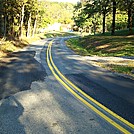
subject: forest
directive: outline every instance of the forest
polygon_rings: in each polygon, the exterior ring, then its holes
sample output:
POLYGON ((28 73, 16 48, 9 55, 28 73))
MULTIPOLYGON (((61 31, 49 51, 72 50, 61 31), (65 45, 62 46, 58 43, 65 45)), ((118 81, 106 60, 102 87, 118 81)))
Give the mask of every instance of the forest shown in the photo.
POLYGON ((73 4, 69 3, 65 3, 51 2, 43 0, 18 0, 20 1, 14 0, 0 0, 0 34, 1 38, 3 35, 4 37, 11 36, 21 38, 24 36, 28 37, 33 36, 37 32, 39 28, 44 28, 49 24, 53 24, 54 22, 65 23, 65 24, 72 23, 73 4))
POLYGON ((74 15, 74 20, 77 26, 84 30, 85 31, 87 31, 91 33, 103 33, 103 34, 107 31, 111 31, 111 34, 114 35, 115 31, 116 30, 127 29, 128 27, 129 31, 129 34, 133 34, 132 28, 134 25, 134 1, 132 0, 81 0, 81 3, 79 3, 75 6, 74 15))
POLYGON ((127 29, 128 27, 129 31, 129 34, 133 34, 134 18, 134 1, 132 0, 82 0, 75 5, 74 5, 70 3, 58 2, 52 2, 45 0, 18 0, 20 1, 14 0, 0 0, 0 37, 4 37, 11 36, 19 38, 21 38, 24 36, 29 37, 34 36, 36 32, 37 33, 40 28, 45 28, 48 24, 52 24, 56 22, 63 24, 71 24, 73 30, 78 30, 83 32, 87 32, 90 34, 103 33, 103 34, 108 31, 110 31, 114 35, 115 30, 127 29))

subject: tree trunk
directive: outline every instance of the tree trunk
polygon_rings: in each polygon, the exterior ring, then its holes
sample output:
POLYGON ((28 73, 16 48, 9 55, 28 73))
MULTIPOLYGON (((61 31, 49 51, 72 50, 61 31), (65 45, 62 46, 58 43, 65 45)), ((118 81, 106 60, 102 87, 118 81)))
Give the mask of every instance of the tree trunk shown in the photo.
POLYGON ((132 25, 133 21, 132 16, 132 11, 130 7, 128 10, 128 22, 129 34, 132 34, 132 25))
POLYGON ((28 37, 30 37, 31 33, 31 12, 29 15, 28 23, 27 36, 28 37))
POLYGON ((10 29, 11 27, 10 31, 10 34, 14 36, 14 16, 12 14, 11 19, 11 24, 10 29))
POLYGON ((3 6, 4 8, 3 21, 4 21, 3 25, 4 23, 3 27, 4 26, 3 30, 3 34, 4 38, 6 37, 7 33, 7 1, 5 0, 5 2, 3 6))
POLYGON ((107 14, 103 13, 103 34, 105 34, 105 21, 106 15, 107 14))
POLYGON ((23 27, 24 15, 25 6, 23 2, 22 9, 21 16, 20 29, 20 38, 22 38, 22 31, 23 27))
POLYGON ((7 16, 5 12, 4 19, 4 37, 6 37, 7 29, 7 16))
POLYGON ((113 3, 113 14, 112 27, 112 33, 110 34, 114 35, 115 33, 115 23, 116 11, 116 1, 114 0, 113 3))
POLYGON ((3 36, 4 32, 4 9, 3 2, 0 6, 0 11, 1 9, 0 16, 0 36, 3 36))
POLYGON ((96 33, 96 23, 94 23, 94 36, 96 33))
POLYGON ((34 26, 32 36, 33 36, 33 38, 36 31, 37 22, 38 14, 37 12, 36 17, 34 22, 34 26))
POLYGON ((4 21, 2 16, 0 16, 0 23, 1 21, 0 26, 0 36, 3 36, 3 33, 4 21))

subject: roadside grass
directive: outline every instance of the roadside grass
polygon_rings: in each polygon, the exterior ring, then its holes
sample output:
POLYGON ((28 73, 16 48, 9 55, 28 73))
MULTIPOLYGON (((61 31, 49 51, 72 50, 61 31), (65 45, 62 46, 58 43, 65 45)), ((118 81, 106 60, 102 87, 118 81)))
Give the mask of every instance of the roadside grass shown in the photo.
POLYGON ((72 32, 62 32, 55 31, 51 32, 46 32, 44 35, 45 38, 51 38, 58 37, 62 37, 69 36, 78 35, 78 33, 72 32))
POLYGON ((14 38, 10 39, 3 40, 5 39, 0 39, 0 57, 6 56, 7 54, 18 50, 28 45, 28 42, 27 41, 23 39, 21 40, 14 38))
POLYGON ((108 70, 115 72, 129 75, 133 77, 134 77, 134 61, 119 61, 112 64, 111 61, 106 63, 98 62, 95 63, 102 67, 107 69, 108 70))
POLYGON ((63 32, 50 32, 46 33, 45 34, 43 33, 37 34, 33 37, 22 37, 22 39, 21 40, 17 38, 15 38, 11 36, 6 38, 7 39, 1 38, 0 39, 0 57, 6 56, 7 54, 12 52, 17 51, 27 46, 31 43, 38 40, 46 38, 57 37, 61 37, 68 36, 77 35, 77 33, 63 32))
POLYGON ((43 36, 41 35, 37 35, 34 37, 29 38, 23 37, 20 41, 20 39, 12 37, 11 36, 6 38, 7 39, 1 38, 0 39, 0 57, 6 56, 7 54, 12 52, 17 51, 27 46, 31 43, 37 40, 40 40, 40 36, 43 36))
POLYGON ((134 56, 134 36, 88 36, 81 38, 77 38, 69 39, 67 42, 67 46, 68 46, 72 49, 77 53, 81 54, 82 55, 90 55, 107 56, 134 56))
MULTIPOLYGON (((128 36, 129 34, 129 29, 123 29, 125 30, 121 30, 115 31, 115 36, 128 36)), ((107 36, 111 36, 111 32, 105 32, 105 34, 103 35, 107 36)), ((95 34, 98 36, 102 36, 102 34, 95 34)), ((134 27, 133 29, 133 33, 132 33, 134 36, 134 27)))
POLYGON ((114 65, 110 64, 112 65, 107 65, 106 67, 113 71, 120 73, 128 74, 132 74, 131 73, 134 68, 132 67, 120 65, 114 65))
MULTIPOLYGON (((116 31, 115 36, 107 35, 110 33, 106 33, 106 35, 98 34, 100 35, 94 35, 96 36, 91 35, 83 37, 68 39, 70 40, 66 41, 67 46, 69 47, 77 53, 77 54, 85 56, 97 56, 104 57, 113 56, 120 57, 134 56, 134 35, 128 36, 128 31, 127 30, 124 30, 120 31, 116 31)), ((122 65, 108 64, 109 63, 105 64, 100 63, 101 66, 113 71, 126 74, 133 75, 134 66, 130 65, 133 64, 134 64, 134 63, 131 63, 126 66, 122 65)), ((121 64, 123 64, 122 62, 121 64)))

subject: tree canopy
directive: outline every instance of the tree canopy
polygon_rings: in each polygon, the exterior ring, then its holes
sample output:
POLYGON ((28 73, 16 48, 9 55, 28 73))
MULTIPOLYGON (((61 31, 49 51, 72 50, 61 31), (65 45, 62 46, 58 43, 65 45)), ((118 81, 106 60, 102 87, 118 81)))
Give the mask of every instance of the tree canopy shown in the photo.
POLYGON ((0 24, 0 35, 3 36, 11 35, 13 36, 20 37, 20 38, 25 35, 28 37, 32 35, 38 30, 35 29, 39 28, 43 28, 47 26, 49 24, 53 24, 51 23, 57 22, 65 24, 73 23, 72 17, 73 15, 73 4, 69 3, 65 3, 51 2, 43 0, 18 0, 20 1, 14 0, 0 0, 0 24))
POLYGON ((107 31, 111 31, 112 34, 114 34, 115 30, 129 28, 129 34, 132 34, 132 28, 134 25, 134 1, 132 0, 85 0, 87 1, 82 1, 75 6, 74 15, 74 19, 77 26, 79 26, 85 30, 89 29, 90 26, 90 31, 93 33, 99 32, 104 34, 106 30, 107 31))
POLYGON ((78 27, 84 31, 91 33, 103 33, 103 35, 106 31, 110 31, 113 35, 115 30, 116 30, 128 28, 129 30, 129 34, 133 34, 134 18, 134 1, 132 0, 81 0, 81 2, 74 6, 74 5, 70 3, 66 3, 52 2, 45 0, 18 0, 20 1, 14 0, 0 0, 0 36, 6 36, 11 35, 16 37, 20 37, 20 38, 25 35, 28 37, 34 35, 39 28, 45 28, 48 24, 52 24, 56 22, 64 24, 74 24, 78 27))

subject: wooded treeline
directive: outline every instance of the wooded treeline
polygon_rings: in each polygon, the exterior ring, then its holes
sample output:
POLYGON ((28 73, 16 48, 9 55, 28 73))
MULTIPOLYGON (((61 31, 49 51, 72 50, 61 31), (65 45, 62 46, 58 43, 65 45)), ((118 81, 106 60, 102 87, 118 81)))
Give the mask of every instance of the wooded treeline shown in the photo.
POLYGON ((14 0, 0 0, 0 23, 0 32, 1 36, 5 36, 10 35, 18 37, 22 37, 23 33, 23 27, 24 29, 25 27, 27 36, 29 36, 31 28, 30 28, 32 25, 33 29, 33 34, 35 33, 34 28, 36 27, 36 23, 38 11, 38 5, 37 0, 18 0, 20 1, 14 0))
POLYGON ((92 33, 105 33, 106 31, 110 31, 113 35, 115 30, 119 30, 129 28, 129 34, 133 34, 132 28, 134 25, 134 0, 83 0, 74 7, 74 5, 70 3, 65 3, 51 2, 44 0, 0 0, 0 36, 12 36, 21 38, 23 36, 28 36, 26 37, 34 36, 34 34, 38 31, 36 30, 40 28, 44 28, 49 24, 53 24, 51 23, 58 22, 64 24, 69 24, 69 23, 73 24, 73 20, 74 19, 76 25, 84 31, 86 31, 92 33), (73 13, 73 9, 74 11, 74 16, 73 13))
POLYGON ((132 28, 134 25, 134 0, 81 0, 81 3, 79 3, 75 6, 74 17, 74 18, 76 25, 85 31, 88 31, 95 34, 96 33, 103 33, 103 34, 107 31, 111 31, 111 34, 114 35, 115 31, 115 30, 119 30, 128 28, 129 30, 129 34, 131 34, 133 33, 132 28))
POLYGON ((10 36, 22 38, 20 37, 24 36, 28 36, 26 37, 34 36, 34 35, 39 28, 43 28, 49 24, 56 22, 65 23, 63 24, 71 23, 72 21, 73 5, 69 3, 65 3, 51 2, 43 0, 0 0, 0 36, 10 36))

